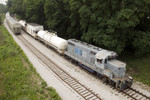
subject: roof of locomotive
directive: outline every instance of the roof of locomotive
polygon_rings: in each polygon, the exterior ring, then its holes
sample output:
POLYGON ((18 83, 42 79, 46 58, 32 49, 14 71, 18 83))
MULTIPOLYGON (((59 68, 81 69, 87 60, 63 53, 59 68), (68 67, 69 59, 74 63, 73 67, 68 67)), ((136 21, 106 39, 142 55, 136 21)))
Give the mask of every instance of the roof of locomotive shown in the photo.
POLYGON ((96 55, 96 58, 107 59, 105 58, 112 57, 113 58, 117 56, 117 53, 112 51, 105 50, 101 50, 103 51, 99 51, 96 55))
POLYGON ((34 23, 26 23, 32 26, 43 26, 35 23, 34 23))
POLYGON ((95 52, 93 53, 97 56, 96 57, 104 59, 109 56, 113 56, 118 54, 115 52, 106 50, 95 46, 81 41, 74 39, 70 39, 67 41, 80 46, 90 50, 93 52, 95 52))
POLYGON ((95 46, 82 41, 81 41, 74 39, 70 39, 67 41, 77 45, 81 45, 80 46, 85 48, 90 49, 96 53, 99 51, 103 50, 103 49, 95 46))

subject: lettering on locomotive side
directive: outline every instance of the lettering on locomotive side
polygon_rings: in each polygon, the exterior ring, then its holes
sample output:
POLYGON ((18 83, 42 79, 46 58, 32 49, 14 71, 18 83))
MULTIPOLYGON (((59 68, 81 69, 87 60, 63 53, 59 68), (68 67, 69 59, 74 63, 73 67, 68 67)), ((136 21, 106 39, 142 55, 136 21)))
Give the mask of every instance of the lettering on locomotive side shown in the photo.
POLYGON ((82 50, 81 50, 77 48, 75 48, 75 54, 77 54, 81 56, 82 56, 82 50))
POLYGON ((75 50, 75 54, 77 54, 83 57, 84 58, 86 58, 87 54, 87 52, 79 49, 77 48, 75 48, 74 52, 75 50))

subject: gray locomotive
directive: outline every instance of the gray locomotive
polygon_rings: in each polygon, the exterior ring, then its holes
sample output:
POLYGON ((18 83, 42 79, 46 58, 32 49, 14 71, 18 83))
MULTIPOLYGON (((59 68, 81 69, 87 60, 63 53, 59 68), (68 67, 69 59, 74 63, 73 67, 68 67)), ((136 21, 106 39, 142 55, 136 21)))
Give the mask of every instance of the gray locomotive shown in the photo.
POLYGON ((16 35, 21 33, 21 27, 20 23, 10 16, 9 12, 7 12, 6 15, 6 22, 10 28, 16 35))
POLYGON ((117 54, 115 52, 106 50, 86 43, 75 39, 69 39, 68 42, 67 50, 65 51, 65 55, 78 62, 79 65, 87 70, 91 72, 96 72, 97 76, 101 78, 103 81, 108 83, 121 90, 123 90, 129 87, 131 87, 133 81, 132 77, 129 76, 125 74, 126 69, 126 65, 125 63, 118 60, 116 60, 117 54))

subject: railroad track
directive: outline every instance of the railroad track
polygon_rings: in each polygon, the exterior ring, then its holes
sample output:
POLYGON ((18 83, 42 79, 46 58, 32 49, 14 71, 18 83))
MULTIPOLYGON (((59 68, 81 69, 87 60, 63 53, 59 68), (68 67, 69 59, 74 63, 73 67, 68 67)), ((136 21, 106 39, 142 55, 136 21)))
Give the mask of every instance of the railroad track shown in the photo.
MULTIPOLYGON (((82 84, 76 79, 74 78, 61 68, 54 62, 50 59, 48 58, 42 53, 35 48, 25 39, 20 35, 18 37, 27 48, 32 52, 46 65, 62 80, 67 84, 75 91, 80 95, 86 100, 103 100, 98 96, 99 95, 95 93, 91 90, 82 84)), ((117 91, 121 93, 123 95, 128 97, 126 98, 129 98, 135 100, 150 100, 150 97, 149 97, 138 91, 132 88, 129 88, 123 91, 122 92, 113 87, 112 87, 109 85, 112 89, 117 91)), ((87 71, 82 68, 80 69, 86 72, 92 76, 94 78, 99 80, 99 78, 95 76, 97 75, 91 74, 91 73, 87 71)))
MULTIPOLYGON (((129 88, 123 91, 119 91, 119 90, 115 88, 110 85, 109 84, 110 88, 111 88, 119 93, 120 93, 125 96, 129 99, 136 100, 150 100, 150 96, 148 96, 142 93, 135 89, 131 88, 129 88)), ((99 78, 95 75, 91 73, 86 70, 84 70, 82 67, 81 70, 85 71, 84 72, 88 72, 86 73, 91 75, 90 76, 102 82, 103 81, 99 79, 101 78, 99 78)), ((106 82, 105 85, 108 85, 106 82)))
POLYGON ((150 100, 150 97, 147 96, 140 92, 135 89, 131 88, 129 88, 121 92, 123 93, 134 100, 150 100))
MULTIPOLYGON (((129 99, 129 98, 133 100, 150 100, 150 96, 148 96, 142 93, 135 89, 131 88, 129 88, 123 91, 119 91, 119 90, 115 88, 110 85, 109 84, 110 88, 111 88, 119 93, 120 93, 125 96, 129 99)), ((90 73, 90 76, 102 82, 103 81, 99 79, 101 78, 99 78, 95 75, 87 71, 82 68, 80 69, 88 73, 89 75, 90 73)), ((105 85, 108 85, 106 82, 105 85)))
MULTIPOLYGON (((110 85, 106 83, 104 84, 107 85, 111 88, 119 93, 120 93, 125 96, 129 99, 136 100, 150 100, 150 96, 148 96, 142 93, 135 89, 131 88, 129 88, 123 91, 120 91, 114 87, 113 87, 110 85)), ((92 77, 96 79, 97 80, 102 82, 102 80, 96 76, 96 74, 91 73, 88 71, 80 67, 80 69, 88 74, 92 77)), ((72 62, 71 60, 72 64, 77 65, 73 60, 72 62)))
POLYGON ((38 58, 49 68, 64 82, 68 85, 82 97, 86 100, 102 100, 99 95, 94 92, 90 89, 86 87, 86 86, 82 84, 76 79, 70 75, 68 74, 70 73, 68 73, 61 68, 54 62, 46 56, 41 52, 38 50, 31 44, 21 35, 19 35, 17 36, 28 49, 38 58))

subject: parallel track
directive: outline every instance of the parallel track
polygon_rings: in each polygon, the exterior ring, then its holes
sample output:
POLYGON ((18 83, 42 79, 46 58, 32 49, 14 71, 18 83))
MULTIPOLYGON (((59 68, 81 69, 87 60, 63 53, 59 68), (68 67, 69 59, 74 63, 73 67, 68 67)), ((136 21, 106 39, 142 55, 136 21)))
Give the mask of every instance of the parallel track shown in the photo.
POLYGON ((43 53, 38 50, 31 44, 21 35, 19 35, 17 36, 28 49, 38 58, 49 68, 64 82, 67 84, 75 91, 86 100, 103 100, 97 95, 99 94, 97 94, 88 88, 84 85, 82 84, 76 79, 70 75, 68 74, 70 73, 68 73, 61 68, 54 62, 43 54, 43 53))

